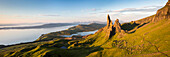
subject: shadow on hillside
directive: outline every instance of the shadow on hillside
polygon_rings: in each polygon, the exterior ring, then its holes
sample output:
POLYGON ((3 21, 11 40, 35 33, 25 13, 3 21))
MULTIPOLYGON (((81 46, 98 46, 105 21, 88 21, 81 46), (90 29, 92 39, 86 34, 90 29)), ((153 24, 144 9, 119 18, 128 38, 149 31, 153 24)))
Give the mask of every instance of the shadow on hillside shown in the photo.
POLYGON ((137 27, 138 28, 139 28, 145 25, 145 24, 149 24, 147 23, 143 23, 143 24, 137 27))
POLYGON ((130 34, 133 33, 139 28, 145 25, 145 24, 149 24, 148 23, 144 23, 140 25, 138 25, 138 26, 134 31, 130 32, 130 34))
POLYGON ((44 57, 83 57, 87 56, 91 53, 96 52, 104 49, 102 48, 98 46, 99 47, 80 47, 72 49, 56 49, 47 53, 46 53, 44 57))
POLYGON ((140 24, 132 23, 125 23, 121 25, 121 29, 125 30, 126 32, 126 30, 129 31, 133 29, 140 24))

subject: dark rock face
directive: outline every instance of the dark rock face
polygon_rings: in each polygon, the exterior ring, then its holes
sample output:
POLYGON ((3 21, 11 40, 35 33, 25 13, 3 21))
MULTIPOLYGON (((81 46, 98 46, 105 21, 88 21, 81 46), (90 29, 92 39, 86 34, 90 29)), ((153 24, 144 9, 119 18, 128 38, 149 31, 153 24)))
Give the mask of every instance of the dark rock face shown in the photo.
POLYGON ((118 19, 115 20, 114 25, 113 24, 111 20, 110 21, 110 16, 108 14, 107 19, 107 26, 106 26, 109 32, 110 30, 110 32, 113 31, 116 33, 121 32, 121 24, 120 24, 118 19))
POLYGON ((108 22, 110 22, 106 25, 108 25, 108 29, 107 33, 108 31, 108 35, 109 39, 113 34, 116 34, 112 31, 114 31, 113 28, 113 24, 111 20, 110 21, 110 16, 108 14, 107 21, 108 22))
POLYGON ((115 32, 118 32, 116 33, 121 32, 121 26, 118 19, 116 19, 114 24, 115 30, 115 32))
POLYGON ((158 21, 162 19, 170 19, 170 0, 168 0, 168 1, 164 7, 158 10, 153 20, 151 21, 153 22, 158 21))
POLYGON ((108 14, 107 19, 107 27, 110 28, 108 27, 112 26, 112 21, 110 20, 110 16, 108 14))

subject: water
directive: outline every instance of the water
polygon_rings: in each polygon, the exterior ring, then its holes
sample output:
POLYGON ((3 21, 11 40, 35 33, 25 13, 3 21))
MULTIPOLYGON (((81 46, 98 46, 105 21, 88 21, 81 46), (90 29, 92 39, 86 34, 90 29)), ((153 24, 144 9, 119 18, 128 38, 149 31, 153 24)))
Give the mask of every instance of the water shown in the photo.
POLYGON ((67 29, 71 27, 75 26, 77 25, 71 25, 67 26, 57 27, 51 28, 37 29, 16 29, 4 30, 0 30, 0 45, 3 44, 4 45, 8 45, 20 43, 25 42, 30 42, 35 40, 41 36, 42 34, 46 34, 47 33, 59 31, 67 29))
POLYGON ((74 35, 78 35, 85 36, 91 34, 93 34, 99 30, 95 30, 95 31, 83 32, 79 32, 75 34, 69 35, 62 35, 60 36, 67 37, 72 37, 74 35))

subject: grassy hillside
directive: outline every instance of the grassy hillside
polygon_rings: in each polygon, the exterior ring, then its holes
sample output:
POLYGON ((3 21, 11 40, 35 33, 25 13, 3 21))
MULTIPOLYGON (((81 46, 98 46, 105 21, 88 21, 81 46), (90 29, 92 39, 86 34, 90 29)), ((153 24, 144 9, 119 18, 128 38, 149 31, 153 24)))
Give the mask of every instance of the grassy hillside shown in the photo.
POLYGON ((125 57, 132 56, 142 56, 140 57, 147 56, 147 57, 154 56, 159 56, 157 57, 162 56, 170 56, 169 53, 170 55, 170 49, 168 48, 170 48, 169 44, 170 46, 169 40, 170 42, 170 32, 169 28, 170 30, 169 24, 170 26, 170 20, 165 19, 163 20, 162 20, 156 23, 152 23, 145 25, 142 27, 138 29, 133 33, 129 34, 125 33, 127 34, 122 38, 117 38, 117 35, 113 36, 112 39, 113 40, 110 40, 103 45, 104 50, 98 51, 90 54, 89 57, 92 57, 97 56, 95 57, 102 56, 106 57, 113 56, 123 56, 121 57, 127 56, 125 57))
MULTIPOLYGON (((164 19, 158 22, 154 23, 152 23, 148 24, 143 27, 140 28, 135 31, 135 33, 129 34, 123 37, 121 40, 125 40, 127 42, 126 47, 134 49, 134 51, 133 52, 138 54, 139 49, 140 50, 142 54, 154 53, 158 52, 162 53, 168 51, 169 53, 170 51, 169 47, 170 48, 169 44, 170 46, 170 43, 168 43, 170 39, 170 32, 169 28, 170 30, 169 24, 170 26, 170 20, 166 19, 164 19)), ((160 54, 162 55, 164 54, 160 54)))
POLYGON ((0 57, 19 57, 17 56, 22 57, 71 57, 69 56, 74 57, 84 57, 88 55, 90 53, 99 50, 97 49, 102 49, 98 47, 84 48, 69 49, 62 48, 60 48, 64 46, 67 47, 70 45, 67 43, 71 41, 67 40, 62 40, 58 39, 56 40, 46 41, 38 43, 25 44, 13 46, 8 47, 0 49, 0 57))

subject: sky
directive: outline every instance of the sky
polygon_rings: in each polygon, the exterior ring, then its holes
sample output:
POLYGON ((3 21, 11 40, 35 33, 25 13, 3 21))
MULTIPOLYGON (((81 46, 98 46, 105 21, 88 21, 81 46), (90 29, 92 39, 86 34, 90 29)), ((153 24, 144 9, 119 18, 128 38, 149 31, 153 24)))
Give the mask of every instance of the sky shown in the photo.
POLYGON ((152 15, 156 13, 156 11, 164 6, 168 0, 0 0, 0 24, 4 24, 23 23, 56 23, 75 22, 83 22, 96 21, 105 22, 107 17, 106 18, 107 14, 109 14, 112 20, 118 19, 124 22, 128 22, 136 20, 152 15))

